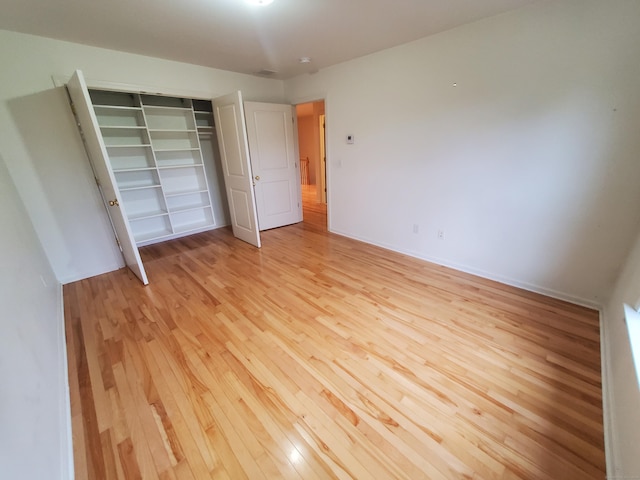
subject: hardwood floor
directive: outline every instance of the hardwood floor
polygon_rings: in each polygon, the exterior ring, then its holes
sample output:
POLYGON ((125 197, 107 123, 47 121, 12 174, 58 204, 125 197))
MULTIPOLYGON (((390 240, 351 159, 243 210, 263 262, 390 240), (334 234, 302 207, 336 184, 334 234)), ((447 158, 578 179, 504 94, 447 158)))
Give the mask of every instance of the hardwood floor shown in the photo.
POLYGON ((321 206, 305 204, 305 223, 264 232, 262 250, 234 239, 226 228, 141 249, 151 284, 145 288, 125 269, 65 286, 64 293, 70 376, 76 479, 259 479, 390 478, 413 479, 604 479, 604 463, 598 316, 597 312, 461 273, 328 233, 321 206))

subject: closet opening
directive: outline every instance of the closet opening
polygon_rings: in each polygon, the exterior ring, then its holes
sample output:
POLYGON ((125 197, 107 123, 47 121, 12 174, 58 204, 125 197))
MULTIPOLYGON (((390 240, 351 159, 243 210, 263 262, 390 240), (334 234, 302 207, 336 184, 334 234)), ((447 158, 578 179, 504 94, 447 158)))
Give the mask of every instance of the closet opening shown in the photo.
POLYGON ((229 225, 230 213, 215 131, 212 101, 185 97, 156 95, 88 87, 81 72, 77 70, 67 84, 67 89, 93 172, 125 263, 144 284, 149 283, 138 249, 139 247, 229 225))

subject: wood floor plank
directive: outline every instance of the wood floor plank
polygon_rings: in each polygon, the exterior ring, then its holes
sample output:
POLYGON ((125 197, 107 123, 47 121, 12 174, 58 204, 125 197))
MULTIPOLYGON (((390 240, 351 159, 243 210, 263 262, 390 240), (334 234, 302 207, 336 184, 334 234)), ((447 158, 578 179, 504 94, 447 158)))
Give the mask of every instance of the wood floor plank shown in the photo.
POLYGON ((605 476, 598 312, 415 259, 327 232, 325 206, 309 202, 316 194, 305 192, 304 223, 263 232, 261 250, 237 240, 224 228, 140 249, 151 283, 145 287, 126 269, 64 286, 64 296, 76 479, 310 479, 535 479, 602 480, 605 476))

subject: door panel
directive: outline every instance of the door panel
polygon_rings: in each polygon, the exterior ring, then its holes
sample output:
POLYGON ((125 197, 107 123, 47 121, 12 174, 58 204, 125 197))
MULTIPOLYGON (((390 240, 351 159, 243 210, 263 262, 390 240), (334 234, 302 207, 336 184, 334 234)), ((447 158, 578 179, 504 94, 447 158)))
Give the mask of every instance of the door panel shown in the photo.
POLYGON ((222 161, 224 180, 228 198, 233 232, 236 237, 258 247, 261 245, 258 224, 252 176, 246 132, 244 113, 240 91, 213 99, 214 113, 217 137, 222 161))
POLYGON ((252 228, 251 221, 251 217, 249 213, 251 209, 251 200, 245 191, 236 190, 232 188, 231 191, 231 202, 233 206, 233 214, 235 221, 237 227, 245 230, 249 230, 252 228))
POLYGON ((95 175, 99 182, 102 195, 126 264, 139 279, 146 285, 148 280, 140 255, 123 208, 124 204, 119 192, 115 185, 115 178, 109 164, 109 160, 107 152, 102 136, 98 134, 99 126, 90 99, 87 86, 81 71, 77 70, 66 85, 75 110, 76 117, 81 129, 86 150, 95 175))
POLYGON ((265 230, 295 223, 302 221, 302 209, 297 142, 297 138, 294 134, 295 112, 291 105, 286 105, 252 102, 245 102, 244 108, 247 119, 247 131, 251 163, 255 184, 256 203, 260 230, 265 230))
POLYGON ((265 213, 269 216, 284 214, 291 210, 290 189, 290 183, 287 179, 283 181, 273 181, 262 185, 264 197, 270 199, 264 206, 265 213))

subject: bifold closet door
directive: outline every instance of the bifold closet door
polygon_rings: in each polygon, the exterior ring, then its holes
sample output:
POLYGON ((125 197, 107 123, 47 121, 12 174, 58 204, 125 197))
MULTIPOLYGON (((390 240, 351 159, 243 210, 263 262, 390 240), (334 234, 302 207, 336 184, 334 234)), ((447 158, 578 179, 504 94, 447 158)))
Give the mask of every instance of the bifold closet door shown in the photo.
POLYGON ((241 92, 238 91, 213 100, 213 105, 216 129, 223 169, 223 173, 228 199, 232 228, 234 236, 260 248, 260 236, 259 232, 251 166, 250 162, 245 120, 241 92))
MULTIPOLYGON (((115 231, 126 264, 139 279, 146 285, 148 281, 144 267, 128 221, 122 208, 123 200, 116 186, 116 180, 114 174, 109 165, 108 153, 99 129, 99 125, 92 105, 87 86, 81 71, 76 71, 66 85, 74 108, 75 114, 84 138, 85 145, 94 173, 100 184, 100 190, 115 231)), ((138 182, 148 182, 153 180, 145 177, 141 177, 130 180, 138 182)), ((134 132, 123 129, 123 137, 127 135, 131 136, 134 132)))

